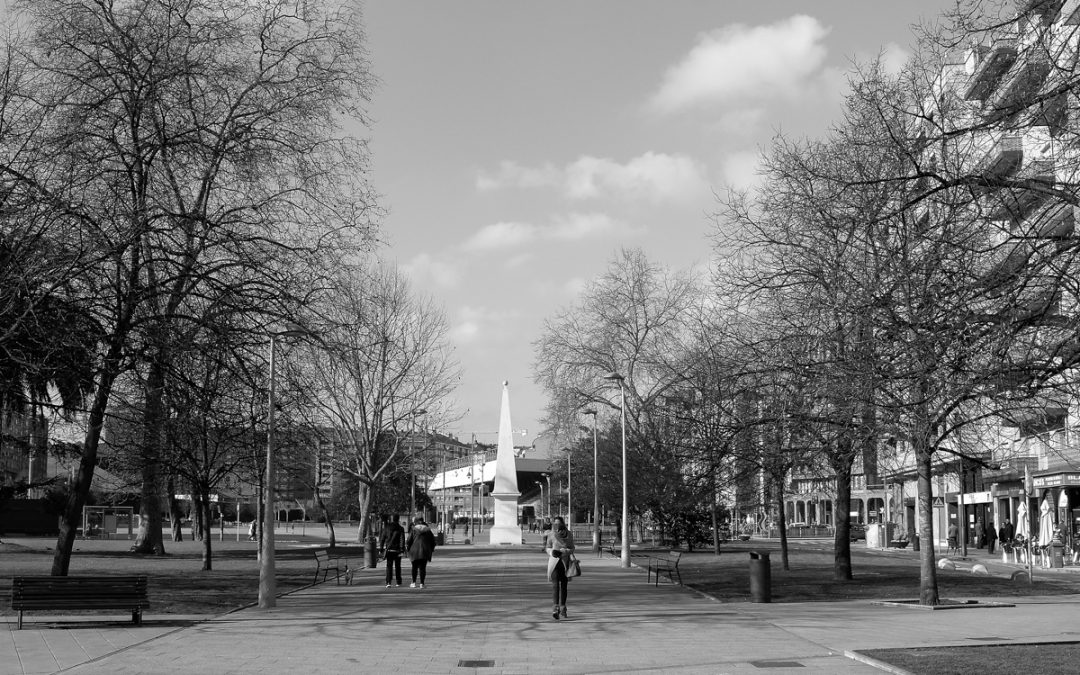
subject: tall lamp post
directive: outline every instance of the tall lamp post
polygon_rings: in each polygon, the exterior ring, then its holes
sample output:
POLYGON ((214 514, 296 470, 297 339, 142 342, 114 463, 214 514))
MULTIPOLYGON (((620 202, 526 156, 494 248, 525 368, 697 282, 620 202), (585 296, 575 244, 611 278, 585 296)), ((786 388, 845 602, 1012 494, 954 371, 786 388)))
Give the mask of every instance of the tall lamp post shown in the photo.
POLYGON ((540 481, 536 481, 536 483, 540 488, 541 493, 540 510, 540 514, 541 532, 543 531, 544 503, 544 484, 540 481))
POLYGON ((625 378, 616 372, 612 372, 604 377, 605 379, 618 382, 620 393, 621 450, 622 458, 622 485, 621 562, 622 567, 629 568, 630 564, 628 479, 626 437, 625 378))
POLYGON ((592 549, 594 553, 598 553, 600 549, 599 514, 598 469, 597 436, 596 423, 597 409, 589 408, 583 411, 583 415, 592 416, 593 455, 593 467, 594 491, 592 545, 592 549))
POLYGON ((268 416, 266 472, 264 496, 263 533, 258 595, 258 605, 261 610, 276 607, 276 598, 275 539, 274 535, 276 518, 275 505, 276 472, 274 453, 276 375, 275 370, 275 360, 276 342, 278 338, 294 338, 309 335, 308 331, 295 324, 289 324, 286 329, 270 332, 268 416))
POLYGON ((416 492, 415 488, 416 484, 415 459, 415 440, 416 418, 427 413, 426 409, 420 408, 411 412, 412 424, 412 430, 410 436, 410 521, 416 518, 416 492))

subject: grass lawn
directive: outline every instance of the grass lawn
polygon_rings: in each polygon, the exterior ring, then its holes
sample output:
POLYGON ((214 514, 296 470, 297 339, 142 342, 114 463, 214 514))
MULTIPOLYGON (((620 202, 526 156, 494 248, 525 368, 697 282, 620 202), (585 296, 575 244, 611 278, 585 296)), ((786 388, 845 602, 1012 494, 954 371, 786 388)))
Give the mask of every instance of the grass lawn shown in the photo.
POLYGON ((974 673, 989 675, 1023 672, 1039 673, 1039 675, 1071 675, 1080 671, 1080 643, 1059 643, 1010 645, 992 645, 953 647, 932 647, 912 649, 866 650, 861 653, 920 675, 956 675, 974 673))
MULTIPOLYGON (((722 553, 718 558, 711 552, 684 553, 680 563, 680 570, 685 583, 722 601, 739 602, 749 600, 749 551, 770 551, 772 597, 774 602, 839 601, 857 599, 911 599, 919 596, 919 554, 908 549, 887 551, 869 550, 861 542, 852 546, 853 581, 837 581, 833 579, 833 553, 828 543, 801 543, 790 546, 790 570, 782 570, 778 544, 752 545, 740 543, 722 545, 722 553)), ((985 577, 971 575, 969 563, 956 570, 936 570, 940 598, 1007 598, 1034 595, 1056 595, 1080 593, 1080 569, 1047 571, 1036 570, 1034 586, 1009 578, 1021 566, 991 562, 986 555, 977 560, 986 565, 991 575, 985 577)))
MULTIPOLYGON (((166 556, 139 556, 128 552, 132 542, 125 540, 76 540, 69 571, 72 575, 89 574, 147 575, 151 607, 149 612, 155 614, 219 614, 257 601, 259 568, 255 542, 220 540, 213 540, 212 571, 201 571, 201 542, 165 542, 166 556)), ((55 538, 23 539, 13 540, 6 538, 0 550, 0 615, 13 615, 9 602, 11 578, 15 576, 50 574, 55 538)), ((325 545, 325 540, 279 533, 275 563, 278 592, 282 593, 312 583, 316 564, 311 549, 303 546, 325 545)), ((360 547, 339 547, 336 552, 347 556, 357 566, 363 561, 360 547)))

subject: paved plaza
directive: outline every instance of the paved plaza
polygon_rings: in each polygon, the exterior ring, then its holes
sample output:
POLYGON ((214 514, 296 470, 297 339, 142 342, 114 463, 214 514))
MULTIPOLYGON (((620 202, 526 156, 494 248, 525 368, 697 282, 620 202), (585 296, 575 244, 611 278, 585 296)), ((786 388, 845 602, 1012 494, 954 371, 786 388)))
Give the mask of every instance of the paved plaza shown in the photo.
POLYGON ((929 645, 967 645, 1000 642, 1064 641, 1080 639, 1074 620, 1080 607, 1080 596, 1022 599, 1010 608, 927 611, 875 605, 867 601, 781 604, 723 603, 671 584, 647 585, 643 569, 621 569, 618 559, 583 556, 584 576, 571 582, 568 620, 552 620, 550 589, 544 578, 546 560, 538 549, 449 546, 437 550, 425 590, 408 588, 408 564, 403 588, 384 589, 381 570, 361 570, 352 586, 323 583, 280 597, 276 609, 266 611, 253 607, 213 618, 149 614, 140 628, 118 613, 110 623, 99 616, 71 617, 72 623, 30 613, 25 629, 16 632, 12 617, 0 649, 0 673, 362 673, 373 672, 424 673, 876 673, 882 670, 844 655, 852 650, 929 645))

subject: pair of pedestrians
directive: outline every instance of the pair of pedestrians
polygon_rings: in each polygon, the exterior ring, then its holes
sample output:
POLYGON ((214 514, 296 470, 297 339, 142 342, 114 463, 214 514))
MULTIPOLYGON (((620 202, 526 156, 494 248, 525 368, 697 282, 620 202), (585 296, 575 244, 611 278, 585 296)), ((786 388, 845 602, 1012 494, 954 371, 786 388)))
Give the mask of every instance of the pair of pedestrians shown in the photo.
POLYGON ((402 584, 401 561, 403 553, 407 553, 411 563, 412 588, 425 588, 427 565, 431 560, 436 543, 434 534, 423 518, 416 518, 407 536, 398 521, 398 517, 395 513, 391 522, 381 536, 380 547, 384 552, 386 563, 386 572, 385 579, 386 587, 390 589, 392 579, 396 579, 396 587, 402 584), (416 584, 419 577, 419 586, 416 584))

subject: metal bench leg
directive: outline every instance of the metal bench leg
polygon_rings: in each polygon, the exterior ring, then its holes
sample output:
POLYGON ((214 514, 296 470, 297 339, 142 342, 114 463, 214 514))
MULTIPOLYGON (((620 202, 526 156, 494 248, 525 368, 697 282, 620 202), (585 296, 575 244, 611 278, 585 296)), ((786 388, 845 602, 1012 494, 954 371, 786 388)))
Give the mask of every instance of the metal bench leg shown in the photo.
POLYGON ((23 624, 23 610, 20 609, 19 612, 17 624, 17 629, 21 631, 23 624))

